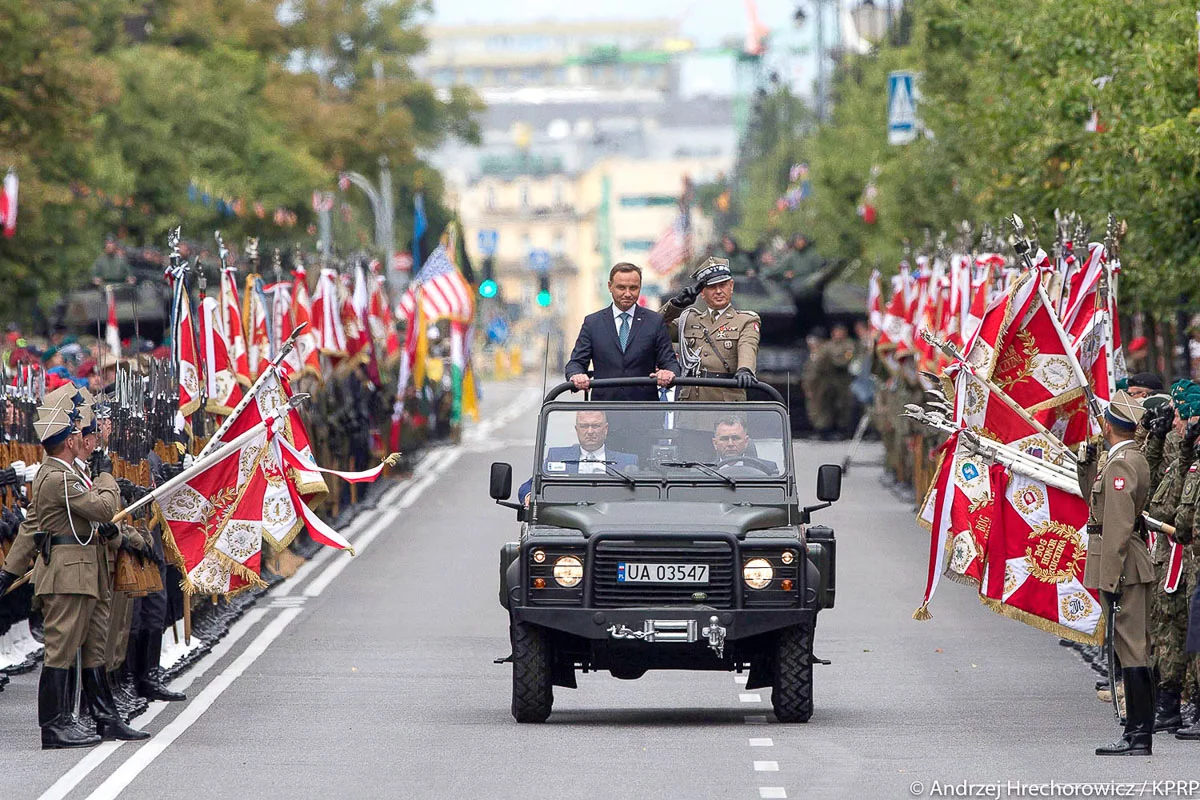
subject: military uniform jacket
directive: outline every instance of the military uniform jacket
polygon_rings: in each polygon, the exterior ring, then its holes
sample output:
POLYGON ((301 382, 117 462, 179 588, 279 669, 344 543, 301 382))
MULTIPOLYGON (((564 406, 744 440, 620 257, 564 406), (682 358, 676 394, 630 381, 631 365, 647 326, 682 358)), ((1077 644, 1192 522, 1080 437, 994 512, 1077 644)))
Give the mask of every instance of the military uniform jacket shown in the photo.
MULTIPOLYGON (((669 302, 663 307, 662 316, 667 323, 670 337, 688 351, 699 356, 699 373, 693 377, 733 376, 742 367, 756 373, 761 323, 758 313, 735 310, 731 304, 715 316, 709 309, 682 309, 669 302)), ((731 388, 681 387, 680 400, 691 400, 725 402, 746 400, 745 390, 731 388)))
POLYGON ((76 542, 52 545, 50 564, 38 557, 34 569, 35 594, 82 594, 99 599, 111 580, 108 548, 98 534, 92 535, 92 523, 108 522, 121 507, 119 487, 111 474, 101 474, 89 489, 82 477, 61 460, 49 458, 41 466, 30 491, 32 515, 25 523, 35 522, 37 528, 50 536, 69 536, 76 542))
MULTIPOLYGON (((1155 583, 1155 572, 1149 551, 1141 535, 1141 516, 1146 504, 1150 478, 1149 467, 1144 456, 1131 440, 1113 447, 1103 467, 1091 483, 1089 498, 1089 544, 1084 576, 1084 586, 1110 592, 1120 592, 1125 585, 1155 583), (1095 526, 1100 526, 1100 534, 1094 533, 1095 526)), ((1081 469, 1080 482, 1082 490, 1094 467, 1081 469)))

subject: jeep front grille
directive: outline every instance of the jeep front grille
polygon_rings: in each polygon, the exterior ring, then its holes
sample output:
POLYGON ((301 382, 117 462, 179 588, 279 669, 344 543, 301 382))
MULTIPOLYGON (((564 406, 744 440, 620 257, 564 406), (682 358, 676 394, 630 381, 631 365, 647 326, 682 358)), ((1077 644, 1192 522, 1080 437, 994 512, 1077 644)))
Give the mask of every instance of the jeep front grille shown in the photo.
POLYGON ((593 606, 599 608, 610 608, 700 604, 721 608, 731 608, 734 604, 734 560, 730 544, 719 541, 665 542, 639 542, 627 540, 608 540, 597 543, 590 573, 593 584, 593 606), (709 564, 709 581, 707 585, 679 584, 618 583, 617 574, 619 562, 709 564), (707 597, 698 601, 693 595, 700 591, 707 597))

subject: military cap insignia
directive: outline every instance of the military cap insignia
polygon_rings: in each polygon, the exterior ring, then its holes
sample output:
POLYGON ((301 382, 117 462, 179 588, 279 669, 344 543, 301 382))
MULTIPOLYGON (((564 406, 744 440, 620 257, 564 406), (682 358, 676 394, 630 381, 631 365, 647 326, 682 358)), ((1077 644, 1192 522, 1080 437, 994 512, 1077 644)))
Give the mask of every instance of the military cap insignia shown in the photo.
POLYGON ((724 342, 725 349, 732 349, 734 343, 730 340, 726 339, 724 342))

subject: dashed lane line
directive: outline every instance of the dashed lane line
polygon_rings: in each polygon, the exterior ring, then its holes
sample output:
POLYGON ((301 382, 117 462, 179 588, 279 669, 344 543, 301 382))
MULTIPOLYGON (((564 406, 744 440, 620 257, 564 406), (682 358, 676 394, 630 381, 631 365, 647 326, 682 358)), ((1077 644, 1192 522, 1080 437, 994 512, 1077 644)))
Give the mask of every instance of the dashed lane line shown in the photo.
POLYGON ((743 703, 755 703, 762 702, 762 696, 758 693, 739 693, 739 701, 743 703))

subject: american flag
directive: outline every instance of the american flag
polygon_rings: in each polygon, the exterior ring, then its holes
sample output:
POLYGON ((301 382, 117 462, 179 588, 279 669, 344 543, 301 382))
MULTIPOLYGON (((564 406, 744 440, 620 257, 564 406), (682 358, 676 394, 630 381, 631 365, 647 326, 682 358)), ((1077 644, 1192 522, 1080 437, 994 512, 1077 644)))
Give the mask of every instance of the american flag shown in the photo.
POLYGON ((430 255, 399 303, 399 312, 411 320, 415 312, 415 291, 419 286, 426 319, 430 321, 446 318, 462 321, 470 321, 474 313, 472 290, 450 259, 444 246, 439 246, 430 255))
POLYGON ((655 242, 648 254, 648 265, 657 273, 661 275, 669 273, 690 257, 690 227, 688 217, 685 213, 680 213, 655 242))

